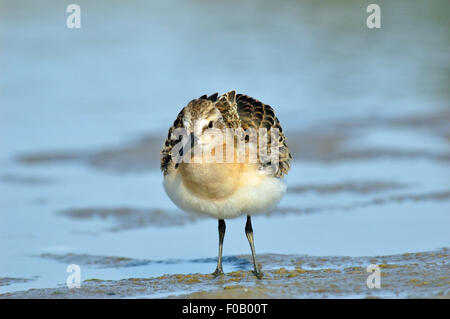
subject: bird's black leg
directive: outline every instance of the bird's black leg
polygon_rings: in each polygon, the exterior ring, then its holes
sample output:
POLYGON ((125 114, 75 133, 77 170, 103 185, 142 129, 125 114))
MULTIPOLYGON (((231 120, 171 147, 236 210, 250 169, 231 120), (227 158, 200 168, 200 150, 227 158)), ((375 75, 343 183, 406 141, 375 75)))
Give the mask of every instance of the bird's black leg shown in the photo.
POLYGON ((253 231, 251 223, 251 217, 247 215, 247 220, 245 228, 245 232, 251 248, 254 266, 254 273, 257 278, 260 279, 263 277, 263 274, 258 268, 256 260, 256 256, 254 244, 253 231))
POLYGON ((222 266, 222 259, 223 243, 226 227, 225 222, 223 219, 219 219, 218 222, 219 241, 219 245, 218 260, 217 267, 213 274, 215 276, 222 275, 224 274, 222 266))

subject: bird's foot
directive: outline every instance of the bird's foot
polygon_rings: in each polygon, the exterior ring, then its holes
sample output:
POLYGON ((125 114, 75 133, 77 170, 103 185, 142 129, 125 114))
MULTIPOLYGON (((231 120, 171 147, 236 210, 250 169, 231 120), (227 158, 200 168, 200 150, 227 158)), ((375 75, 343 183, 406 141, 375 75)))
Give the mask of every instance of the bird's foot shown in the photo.
POLYGON ((257 270, 254 270, 253 273, 256 277, 258 279, 262 279, 264 275, 261 271, 257 270))
POLYGON ((221 268, 216 268, 216 270, 211 274, 215 277, 219 276, 223 276, 224 274, 223 269, 221 268))

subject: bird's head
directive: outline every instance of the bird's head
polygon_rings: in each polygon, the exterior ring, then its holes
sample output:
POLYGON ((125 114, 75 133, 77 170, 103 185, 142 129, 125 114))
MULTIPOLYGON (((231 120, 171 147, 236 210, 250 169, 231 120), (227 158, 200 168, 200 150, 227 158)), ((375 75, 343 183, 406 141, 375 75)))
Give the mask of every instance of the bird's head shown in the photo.
POLYGON ((216 136, 219 130, 222 130, 226 127, 221 113, 217 108, 214 102, 201 98, 190 101, 184 109, 184 112, 182 120, 183 126, 191 137, 191 140, 194 141, 194 145, 207 146, 213 146, 217 140, 216 136))

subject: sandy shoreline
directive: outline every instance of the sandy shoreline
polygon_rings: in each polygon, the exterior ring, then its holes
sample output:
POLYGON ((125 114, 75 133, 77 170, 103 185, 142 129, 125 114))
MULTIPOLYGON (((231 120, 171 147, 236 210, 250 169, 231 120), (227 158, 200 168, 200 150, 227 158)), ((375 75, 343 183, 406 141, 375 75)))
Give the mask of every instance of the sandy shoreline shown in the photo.
MULTIPOLYGON (((175 274, 149 278, 131 278, 120 280, 103 280, 92 278, 84 280, 79 289, 69 289, 65 287, 37 289, 0 294, 0 298, 162 298, 342 298, 450 298, 450 278, 449 251, 447 247, 435 251, 373 257, 321 257, 265 254, 258 259, 263 267, 264 276, 263 280, 257 280, 249 270, 240 270, 226 273, 226 276, 216 278, 208 274, 175 274), (368 289, 366 282, 369 275, 366 268, 369 264, 378 264, 381 274, 381 288, 368 289)), ((233 261, 241 264, 244 269, 250 264, 250 255, 233 257, 233 261)), ((126 266, 125 262, 133 262, 119 258, 114 259, 108 258, 108 266, 126 266)), ((102 263, 101 257, 89 259, 91 263, 102 263)))

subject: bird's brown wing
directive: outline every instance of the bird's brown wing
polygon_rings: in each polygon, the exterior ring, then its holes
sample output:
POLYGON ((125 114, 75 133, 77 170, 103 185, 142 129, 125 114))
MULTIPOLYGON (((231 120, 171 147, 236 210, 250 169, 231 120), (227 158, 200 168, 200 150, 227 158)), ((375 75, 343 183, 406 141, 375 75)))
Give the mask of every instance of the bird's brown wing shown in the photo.
MULTIPOLYGON (((280 123, 272 107, 244 94, 236 94, 234 90, 219 97, 216 106, 221 112, 228 127, 237 128, 241 128, 244 130, 251 128, 257 130, 261 128, 267 129, 267 135, 271 137, 271 130, 275 128, 279 134, 279 165, 274 175, 280 177, 288 173, 290 166, 291 154, 286 143, 286 139, 281 127, 280 123)), ((267 145, 268 151, 270 152, 271 143, 269 137, 267 145)))
POLYGON ((184 107, 178 115, 172 126, 169 128, 168 135, 164 144, 163 148, 161 152, 161 157, 160 168, 162 172, 166 175, 169 168, 173 161, 172 158, 172 150, 175 145, 180 140, 173 139, 172 134, 176 128, 182 128, 183 126, 182 120, 184 112, 184 107))
MULTIPOLYGON (((244 94, 237 94, 236 99, 237 109, 241 123, 241 127, 244 129, 252 128, 257 130, 261 128, 267 129, 267 135, 270 136, 273 129, 277 129, 279 134, 278 138, 279 154, 279 165, 274 175, 280 177, 287 174, 290 168, 290 160, 293 159, 286 143, 286 139, 281 127, 280 123, 272 107, 244 94)), ((267 147, 270 152, 271 142, 270 137, 268 139, 267 147)))

